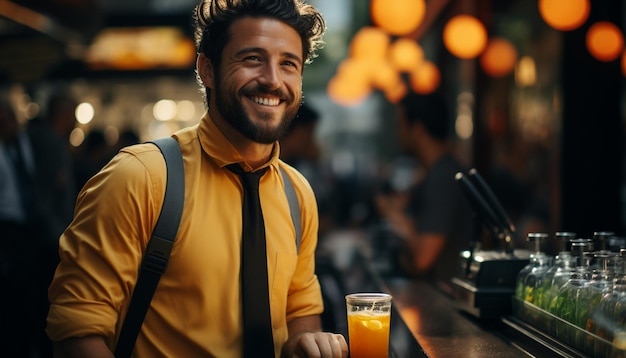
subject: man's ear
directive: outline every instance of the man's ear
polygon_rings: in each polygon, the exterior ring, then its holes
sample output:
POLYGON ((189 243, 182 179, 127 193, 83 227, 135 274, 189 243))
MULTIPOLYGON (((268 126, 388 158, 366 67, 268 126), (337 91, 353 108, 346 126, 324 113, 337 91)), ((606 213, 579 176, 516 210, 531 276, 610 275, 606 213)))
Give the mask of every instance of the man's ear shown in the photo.
POLYGON ((214 70, 212 62, 204 54, 200 54, 197 58, 196 64, 197 70, 199 77, 204 85, 208 88, 213 89, 215 88, 214 74, 214 70))

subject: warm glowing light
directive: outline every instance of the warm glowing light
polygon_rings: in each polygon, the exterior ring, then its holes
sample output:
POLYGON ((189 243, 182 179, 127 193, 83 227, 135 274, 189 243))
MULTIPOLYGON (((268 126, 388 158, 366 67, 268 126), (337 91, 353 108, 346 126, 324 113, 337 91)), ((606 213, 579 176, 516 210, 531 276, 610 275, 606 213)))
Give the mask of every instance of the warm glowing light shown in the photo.
POLYGON ((156 119, 160 121, 166 121, 174 119, 176 115, 177 110, 176 103, 171 100, 164 99, 159 101, 154 105, 153 110, 153 114, 156 119))
POLYGON ((330 98, 336 103, 346 106, 351 106, 356 105, 363 101, 373 90, 371 83, 371 71, 374 61, 360 60, 348 58, 339 65, 336 75, 329 81, 327 88, 327 92, 330 98))
POLYGON ((625 50, 622 54, 621 61, 621 67, 622 73, 625 77, 626 75, 626 52, 625 50))
POLYGON ((69 139, 70 144, 74 147, 78 147, 82 144, 85 139, 85 132, 80 128, 74 128, 70 134, 69 139))
POLYGON ((145 27, 117 28, 113 27, 102 30, 95 37, 86 52, 85 57, 86 64, 92 69, 112 69, 131 70, 155 68, 176 68, 193 66, 196 58, 195 46, 192 39, 187 36, 182 29, 175 27, 145 27))
POLYGON ((389 60, 394 67, 399 71, 404 72, 410 72, 418 66, 424 58, 424 52, 420 45, 414 40, 406 38, 400 38, 393 43, 389 48, 389 60))
POLYGON ((436 89, 437 89, 440 83, 441 77, 439 70, 435 64, 429 61, 424 61, 419 67, 410 74, 410 85, 414 92, 421 94, 425 94, 432 93, 436 89))
POLYGON ((376 64, 383 61, 370 60, 364 59, 347 58, 340 63, 337 70, 336 77, 340 77, 345 79, 351 82, 360 83, 370 83, 371 73, 376 64))
POLYGON ((500 38, 492 38, 489 42, 480 58, 480 65, 487 74, 494 77, 500 77, 509 74, 514 68, 517 61, 518 54, 516 49, 508 40, 500 38))
POLYGON ((384 94, 387 100, 391 103, 397 103, 403 98, 404 98, 408 91, 407 85, 402 81, 398 82, 396 85, 385 90, 384 94))
POLYGON ((95 113, 95 112, 94 108, 92 104, 87 102, 83 102, 78 105, 75 110, 75 116, 77 121, 82 124, 86 124, 92 121, 94 117, 95 113))
POLYGON ((586 44, 588 49, 592 56, 601 61, 608 62, 616 60, 621 55, 624 45, 623 35, 618 27, 612 23, 604 21, 596 23, 589 28, 586 37, 586 44))
POLYGON ((386 91, 392 88, 397 87, 402 80, 400 74, 391 64, 387 62, 382 61, 377 63, 373 63, 370 70, 371 82, 374 87, 381 90, 386 91))
POLYGON ((426 8, 425 0, 371 0, 371 16, 375 24, 390 34, 400 36, 408 34, 415 30, 423 20, 426 8))
POLYGON ((455 122, 455 131, 457 136, 461 139, 466 140, 470 139, 473 135, 474 131, 473 116, 473 108, 475 100, 473 94, 467 91, 464 91, 459 94, 457 98, 457 114, 455 122))
POLYGON ((194 103, 188 100, 182 100, 177 103, 177 114, 179 119, 185 121, 189 121, 195 118, 196 113, 196 109, 194 103))
POLYGON ((538 0, 539 11, 542 17, 547 24, 557 30, 566 31, 574 30, 584 24, 588 17, 590 12, 590 4, 589 0, 538 0))
POLYGON ((348 106, 355 106, 361 103, 369 96, 372 91, 372 88, 363 82, 358 82, 354 83, 349 81, 344 77, 334 77, 328 82, 327 91, 329 98, 339 105, 348 106))
POLYGON ((487 41, 487 32, 484 26, 479 20, 472 16, 466 15, 458 15, 449 20, 445 26, 443 32, 443 39, 445 47, 454 55, 463 59, 471 59, 477 57, 485 48, 487 41))
POLYGON ((357 59, 384 59, 387 52, 390 40, 388 35, 380 29, 373 27, 362 27, 355 35, 351 41, 349 51, 350 57, 357 59))
POLYGON ((516 67, 515 74, 515 80, 518 86, 523 87, 527 87, 535 85, 536 81, 536 68, 534 58, 527 56, 521 58, 516 67))
POLYGON ((455 123, 455 131, 458 137, 465 140, 470 139, 472 136, 474 131, 474 127, 471 115, 466 113, 462 113, 457 116, 455 123))

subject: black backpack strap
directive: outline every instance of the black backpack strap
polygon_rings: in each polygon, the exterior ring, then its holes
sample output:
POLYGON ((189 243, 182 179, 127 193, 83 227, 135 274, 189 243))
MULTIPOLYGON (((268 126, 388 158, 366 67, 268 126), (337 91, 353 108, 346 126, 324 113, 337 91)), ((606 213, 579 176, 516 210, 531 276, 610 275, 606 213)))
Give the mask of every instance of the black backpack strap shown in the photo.
POLYGON ((296 192, 291 181, 284 170, 279 166, 280 171, 283 179, 284 185, 284 189, 288 202, 290 210, 291 218, 295 229, 296 235, 296 249, 299 254, 302 232, 302 228, 300 207, 296 192))
POLYGON ((167 170, 166 184, 164 200, 159 217, 148 245, 141 266, 136 284, 121 331, 115 352, 115 357, 120 358, 129 357, 133 351, 135 343, 159 280, 166 268, 171 250, 177 234, 184 203, 184 171, 181 151, 177 141, 171 137, 157 139, 151 142, 159 148, 165 159, 167 170))

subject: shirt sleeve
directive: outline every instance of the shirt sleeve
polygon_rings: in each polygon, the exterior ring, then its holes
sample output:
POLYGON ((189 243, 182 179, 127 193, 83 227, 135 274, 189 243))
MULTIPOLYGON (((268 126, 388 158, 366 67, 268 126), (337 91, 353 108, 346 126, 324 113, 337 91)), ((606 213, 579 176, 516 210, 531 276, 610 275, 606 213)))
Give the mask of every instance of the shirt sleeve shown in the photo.
POLYGON ((48 316, 47 333, 52 341, 89 335, 100 335, 106 338, 111 347, 114 343, 116 330, 121 326, 120 318, 125 314, 126 307, 137 277, 141 259, 163 200, 164 176, 152 175, 147 166, 165 172, 165 165, 145 165, 149 162, 163 161, 157 148, 150 145, 140 145, 148 155, 139 158, 135 152, 122 151, 96 175, 88 182, 78 196, 73 221, 60 238, 60 262, 49 290, 50 308, 48 316))

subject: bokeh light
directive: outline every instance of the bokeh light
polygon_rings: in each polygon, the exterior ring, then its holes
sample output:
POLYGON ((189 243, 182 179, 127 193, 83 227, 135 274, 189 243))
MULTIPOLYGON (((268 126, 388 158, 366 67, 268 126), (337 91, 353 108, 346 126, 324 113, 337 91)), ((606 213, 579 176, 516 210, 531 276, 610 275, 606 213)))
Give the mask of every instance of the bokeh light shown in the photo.
POLYGON ((363 27, 355 34, 350 43, 349 52, 350 57, 357 59, 367 59, 371 60, 376 59, 384 59, 386 55, 390 41, 388 34, 380 29, 373 27, 363 27))
POLYGON ((373 90, 370 79, 370 75, 372 67, 375 62, 361 59, 348 58, 340 63, 336 74, 329 82, 327 86, 327 93, 333 102, 346 106, 350 106, 357 105, 370 95, 373 90))
POLYGON ((616 60, 621 55, 624 45, 623 35, 618 27, 612 23, 604 21, 600 21, 591 26, 588 31, 586 37, 586 45, 592 56, 601 61, 608 62, 616 60))
POLYGON ((156 119, 160 121, 166 121, 174 119, 176 115, 177 111, 176 103, 173 100, 163 99, 157 102, 154 106, 153 110, 153 114, 156 119))
POLYGON ((523 87, 528 87, 536 85, 536 66, 535 61, 532 57, 528 56, 523 56, 518 62, 515 69, 515 81, 518 86, 523 87))
POLYGON ((376 63, 370 68, 370 72, 371 82, 374 87, 381 90, 386 91, 397 86, 402 80, 400 74, 390 63, 385 61, 380 62, 376 63))
POLYGON ((86 135, 82 128, 74 128, 70 134, 69 139, 70 144, 74 147, 78 147, 82 144, 85 139, 86 135))
POLYGON ((557 30, 566 31, 574 30, 584 24, 588 17, 590 12, 590 4, 589 0, 539 0, 538 4, 540 13, 543 19, 548 25, 557 30))
POLYGON ((402 98, 404 98, 408 91, 407 85, 402 81, 399 82, 394 85, 396 86, 390 87, 384 91, 385 98, 391 103, 395 104, 399 102, 402 98))
POLYGON ((508 40, 501 38, 493 38, 488 43, 483 53, 480 58, 480 64, 483 70, 489 75, 495 77, 501 77, 508 74, 513 71, 514 68, 517 61, 518 54, 516 48, 508 40))
POLYGON ((340 105, 347 106, 355 106, 361 103, 369 96, 372 91, 371 87, 363 83, 352 83, 344 77, 334 77, 328 82, 327 89, 327 94, 332 101, 340 105))
POLYGON ((410 72, 418 66, 424 58, 424 52, 420 45, 414 40, 406 38, 400 38, 390 45, 389 50, 389 60, 396 69, 401 72, 410 72))
POLYGON ((421 94, 428 94, 434 92, 438 87, 440 83, 441 79, 440 71, 435 64, 430 61, 423 61, 421 65, 415 70, 411 73, 409 77, 410 85, 414 92, 421 94))
POLYGON ((426 5, 424 0, 372 0, 370 9, 373 22, 378 26, 390 34, 400 36, 408 34, 415 30, 421 23, 425 15, 426 5))
POLYGON ((475 17, 468 15, 457 15, 448 21, 445 26, 443 32, 443 38, 444 44, 450 53, 462 59, 471 59, 477 57, 485 48, 487 41, 487 32, 483 24, 475 17))
POLYGON ((95 113, 95 112, 94 108, 92 104, 87 102, 83 102, 78 105, 75 110, 75 116, 77 121, 82 124, 87 124, 93 120, 95 113))

